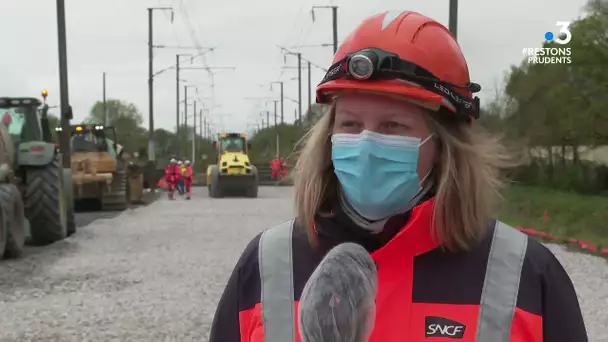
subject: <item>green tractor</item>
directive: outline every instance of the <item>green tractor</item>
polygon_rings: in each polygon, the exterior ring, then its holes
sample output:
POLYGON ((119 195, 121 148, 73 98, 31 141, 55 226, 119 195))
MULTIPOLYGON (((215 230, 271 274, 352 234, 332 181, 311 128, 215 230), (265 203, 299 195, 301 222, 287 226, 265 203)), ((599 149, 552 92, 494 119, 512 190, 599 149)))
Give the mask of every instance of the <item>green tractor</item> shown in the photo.
MULTIPOLYGON (((45 245, 61 240, 75 232, 72 182, 71 169, 62 168, 62 157, 53 141, 47 115, 48 106, 36 98, 28 97, 0 97, 0 116, 2 120, 0 127, 0 205, 1 209, 0 230, 0 255, 11 257, 21 254, 27 234, 34 245, 45 245)), ((43 90, 43 96, 46 100, 47 93, 43 90)))

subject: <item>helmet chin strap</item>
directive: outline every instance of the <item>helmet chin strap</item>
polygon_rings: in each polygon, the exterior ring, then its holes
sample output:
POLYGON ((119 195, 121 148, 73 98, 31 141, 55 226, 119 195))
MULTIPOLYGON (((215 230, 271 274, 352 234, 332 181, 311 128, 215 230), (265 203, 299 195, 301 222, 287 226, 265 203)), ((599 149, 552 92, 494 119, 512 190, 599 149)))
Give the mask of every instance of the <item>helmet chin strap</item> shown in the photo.
POLYGON ((421 187, 417 194, 412 199, 404 208, 383 219, 373 221, 366 218, 361 215, 351 206, 342 189, 341 186, 338 186, 338 197, 340 205, 345 214, 358 226, 368 231, 373 234, 377 234, 382 232, 387 221, 393 216, 407 212, 417 205, 421 198, 423 198, 430 190, 434 184, 433 178, 429 178, 429 177, 433 169, 430 169, 421 181, 421 187))

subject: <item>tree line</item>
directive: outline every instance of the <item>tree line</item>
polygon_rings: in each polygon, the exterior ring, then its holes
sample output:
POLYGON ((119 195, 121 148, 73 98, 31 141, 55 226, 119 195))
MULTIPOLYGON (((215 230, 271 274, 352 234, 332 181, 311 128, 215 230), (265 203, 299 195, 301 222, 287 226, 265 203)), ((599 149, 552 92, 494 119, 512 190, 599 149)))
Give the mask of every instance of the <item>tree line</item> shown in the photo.
POLYGON ((517 180, 527 183, 538 184, 583 192, 597 193, 608 191, 608 172, 606 168, 608 157, 608 99, 606 92, 608 84, 608 0, 590 0, 585 7, 585 15, 571 23, 572 40, 567 44, 563 45, 547 41, 542 44, 542 48, 571 48, 570 64, 531 64, 526 57, 518 66, 512 66, 505 76, 503 88, 498 91, 494 99, 484 106, 480 120, 482 125, 490 131, 503 135, 507 141, 516 142, 524 149, 525 164, 513 175, 517 180))
MULTIPOLYGON (((110 99, 106 101, 104 111, 104 103, 100 101, 94 103, 83 124, 106 124, 105 112, 108 116, 108 126, 115 127, 117 143, 123 146, 124 151, 137 161, 143 163, 148 160, 148 141, 149 137, 148 130, 143 127, 143 115, 136 105, 127 101, 116 99, 110 99)), ((194 127, 181 125, 180 130, 180 154, 177 153, 177 140, 175 132, 160 128, 155 130, 154 138, 155 142, 157 166, 162 168, 173 155, 185 159, 191 159, 192 151, 192 135, 194 127)), ((212 155, 211 141, 204 139, 199 134, 195 134, 196 158, 206 155, 212 155)), ((49 114, 49 123, 52 129, 59 126, 59 121, 56 115, 49 114)))

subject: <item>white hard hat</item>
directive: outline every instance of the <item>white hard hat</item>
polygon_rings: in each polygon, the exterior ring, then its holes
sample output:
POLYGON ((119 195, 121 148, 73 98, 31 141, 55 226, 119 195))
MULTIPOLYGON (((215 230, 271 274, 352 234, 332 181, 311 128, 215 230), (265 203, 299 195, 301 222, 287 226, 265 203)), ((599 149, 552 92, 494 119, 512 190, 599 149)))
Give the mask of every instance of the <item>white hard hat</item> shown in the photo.
POLYGON ((180 160, 179 162, 178 160, 178 164, 180 164, 180 165, 184 163, 180 160))
POLYGON ((170 163, 176 163, 176 159, 175 158, 171 158, 170 161, 170 163))
POLYGON ((186 159, 185 164, 189 165, 191 163, 189 162, 191 161, 187 160, 186 159))

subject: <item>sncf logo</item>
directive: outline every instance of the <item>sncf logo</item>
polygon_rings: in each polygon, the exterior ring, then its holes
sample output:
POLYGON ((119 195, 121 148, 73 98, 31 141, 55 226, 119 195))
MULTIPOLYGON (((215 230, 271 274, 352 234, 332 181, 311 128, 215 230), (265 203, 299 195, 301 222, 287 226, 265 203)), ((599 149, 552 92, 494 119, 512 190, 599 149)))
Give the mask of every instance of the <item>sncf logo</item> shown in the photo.
POLYGON ((441 317, 433 316, 426 316, 425 319, 425 327, 426 325, 425 337, 443 337, 457 339, 461 339, 463 338, 466 327, 465 325, 455 321, 441 317))

